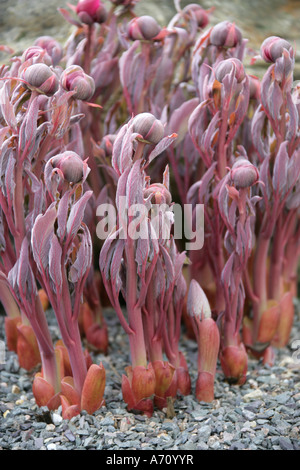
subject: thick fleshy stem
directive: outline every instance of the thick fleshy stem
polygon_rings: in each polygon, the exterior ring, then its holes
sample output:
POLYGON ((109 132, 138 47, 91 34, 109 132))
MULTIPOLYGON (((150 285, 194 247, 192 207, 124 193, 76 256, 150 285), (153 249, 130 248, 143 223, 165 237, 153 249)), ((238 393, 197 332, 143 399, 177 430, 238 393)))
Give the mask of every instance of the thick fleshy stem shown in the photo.
POLYGON ((147 359, 144 335, 141 307, 137 306, 138 299, 137 298, 137 270, 135 260, 134 240, 129 237, 125 246, 126 260, 127 269, 126 276, 126 303, 128 315, 129 326, 133 332, 129 335, 129 339, 131 354, 132 367, 139 366, 147 367, 147 359))
POLYGON ((62 334, 62 338, 68 351, 76 390, 81 394, 84 382, 87 372, 87 368, 85 358, 83 352, 80 333, 78 323, 79 308, 72 309, 69 292, 69 286, 67 281, 65 272, 63 270, 63 280, 62 295, 63 305, 61 305, 64 309, 65 313, 66 329, 68 331, 68 335, 66 336, 62 334))
POLYGON ((46 381, 53 386, 55 393, 60 392, 60 380, 55 353, 47 323, 42 305, 38 295, 35 300, 35 308, 37 315, 30 318, 30 322, 36 336, 41 356, 43 375, 46 381))
POLYGON ((254 267, 253 288, 255 296, 260 300, 258 302, 253 304, 254 321, 253 326, 253 335, 254 343, 257 336, 261 316, 266 307, 267 299, 267 264, 270 242, 270 238, 266 238, 262 232, 260 232, 257 242, 257 246, 255 252, 254 267))
POLYGON ((94 27, 93 23, 92 25, 87 25, 86 44, 85 48, 84 61, 84 66, 83 66, 85 73, 89 75, 90 73, 91 62, 92 54, 94 27))
POLYGON ((287 244, 291 238, 295 229, 296 213, 297 212, 290 210, 285 219, 283 213, 279 214, 276 230, 274 234, 273 244, 271 252, 271 261, 269 273, 269 283, 268 288, 269 298, 279 300, 282 293, 282 285, 283 271, 285 251, 287 244))
POLYGON ((147 353, 149 360, 153 363, 156 361, 163 361, 162 337, 156 334, 154 321, 155 323, 157 319, 157 314, 154 287, 153 277, 149 284, 147 295, 145 301, 145 306, 143 309, 143 319, 145 335, 145 339, 147 347, 147 353))
MULTIPOLYGON (((54 348, 45 313, 38 292, 33 290, 30 294, 30 302, 28 299, 29 293, 25 293, 22 289, 19 289, 19 297, 13 290, 12 292, 21 312, 25 315, 31 326, 35 335, 39 347, 42 363, 43 373, 56 392, 60 390, 59 376, 54 348)), ((26 252, 27 246, 25 240, 21 250, 21 256, 17 263, 28 263, 26 252)))

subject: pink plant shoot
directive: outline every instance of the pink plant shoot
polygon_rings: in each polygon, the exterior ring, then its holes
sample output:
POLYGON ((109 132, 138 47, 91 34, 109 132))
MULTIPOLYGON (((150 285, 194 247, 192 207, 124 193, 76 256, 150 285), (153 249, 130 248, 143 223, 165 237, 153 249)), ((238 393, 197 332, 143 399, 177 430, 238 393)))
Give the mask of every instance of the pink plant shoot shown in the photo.
POLYGON ((211 311, 208 300, 203 290, 200 286, 198 282, 193 279, 190 284, 187 301, 187 310, 191 320, 198 346, 198 374, 195 393, 196 397, 199 401, 211 402, 214 398, 214 383, 220 344, 220 336, 218 326, 211 316, 211 311))

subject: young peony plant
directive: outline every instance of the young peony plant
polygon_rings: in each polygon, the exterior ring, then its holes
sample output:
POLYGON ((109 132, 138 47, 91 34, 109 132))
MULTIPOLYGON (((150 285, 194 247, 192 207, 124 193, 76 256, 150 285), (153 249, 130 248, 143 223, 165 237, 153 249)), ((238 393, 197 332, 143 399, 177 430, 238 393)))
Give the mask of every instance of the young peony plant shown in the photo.
MULTIPOLYGON (((92 261, 92 247, 91 238, 88 228, 83 221, 84 214, 87 203, 91 195, 91 191, 83 192, 83 185, 89 173, 89 169, 86 162, 81 159, 76 153, 67 151, 49 159, 45 167, 45 199, 49 198, 52 202, 44 213, 39 215, 34 222, 31 238, 31 245, 34 259, 38 269, 38 278, 50 301, 60 329, 63 343, 66 349, 70 364, 72 376, 64 376, 64 370, 60 368, 61 378, 61 388, 60 399, 64 416, 69 418, 77 414, 83 409, 91 413, 95 411, 102 405, 105 380, 105 371, 102 365, 90 365, 90 357, 83 352, 79 327, 79 315, 83 292, 92 261)), ((34 382, 34 393, 38 403, 43 402, 47 379, 38 373, 34 382)))
POLYGON ((131 366, 126 369, 127 375, 123 375, 122 384, 123 397, 129 408, 139 410, 149 415, 153 414, 153 395, 160 406, 164 406, 167 395, 173 396, 177 389, 177 382, 175 374, 175 368, 162 359, 164 321, 174 283, 174 270, 170 256, 164 246, 164 240, 159 238, 150 217, 150 211, 154 202, 171 202, 166 176, 163 184, 151 185, 146 173, 146 169, 153 159, 169 146, 177 135, 163 137, 163 125, 148 112, 137 115, 121 128, 113 144, 112 165, 118 176, 116 195, 116 203, 118 218, 116 227, 104 242, 100 255, 100 268, 105 286, 113 306, 129 339, 131 358, 131 366), (120 293, 126 302, 126 315, 122 310, 120 302, 120 293), (159 278, 162 282, 157 282, 159 278))
POLYGON ((214 319, 213 321, 209 303, 205 293, 196 280, 192 279, 190 283, 187 300, 187 311, 190 317, 198 346, 198 374, 196 384, 195 393, 196 397, 199 401, 210 402, 214 400, 214 384, 218 357, 220 345, 220 336, 219 329, 214 319))

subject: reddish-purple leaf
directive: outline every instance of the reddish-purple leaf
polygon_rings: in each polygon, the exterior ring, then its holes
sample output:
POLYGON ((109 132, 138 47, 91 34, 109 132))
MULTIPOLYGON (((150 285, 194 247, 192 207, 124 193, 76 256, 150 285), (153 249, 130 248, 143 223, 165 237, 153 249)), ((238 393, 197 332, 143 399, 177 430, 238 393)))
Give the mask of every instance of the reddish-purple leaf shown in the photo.
POLYGON ((53 203, 48 208, 44 215, 40 214, 37 218, 34 224, 32 231, 31 240, 31 244, 34 258, 39 270, 42 272, 48 268, 49 258, 49 253, 53 236, 54 230, 54 225, 56 218, 57 214, 55 204, 53 203))
POLYGON ((230 179, 230 175, 228 173, 223 179, 218 195, 218 205, 221 217, 228 228, 229 228, 233 233, 234 229, 230 224, 229 213, 229 197, 228 190, 227 186, 230 179))
POLYGON ((277 81, 274 81, 270 84, 269 91, 268 108, 270 112, 272 117, 275 122, 280 121, 280 114, 283 101, 282 91, 277 81))
POLYGON ((20 128, 19 139, 19 153, 26 151, 22 158, 28 157, 28 155, 35 143, 36 136, 37 130, 37 122, 40 102, 45 101, 46 97, 42 95, 35 97, 28 108, 24 119, 22 123, 20 128))
POLYGON ((287 106, 289 117, 289 119, 287 125, 288 129, 286 135, 286 140, 290 142, 296 138, 299 127, 299 114, 298 114, 296 105, 293 101, 291 93, 287 93, 287 106))
POLYGON ((69 271, 69 278, 70 282, 75 283, 79 282, 84 277, 91 265, 92 257, 92 243, 90 233, 87 227, 83 225, 83 233, 80 237, 80 244, 76 254, 76 258, 69 271))
POLYGON ((287 149, 288 144, 287 140, 280 145, 278 152, 276 156, 274 165, 272 182, 274 191, 281 198, 284 194, 286 189, 287 183, 287 172, 289 160, 289 157, 287 149))
POLYGON ((16 131, 17 126, 17 122, 14 110, 13 104, 11 103, 10 96, 10 81, 8 80, 0 90, 0 97, 1 111, 4 118, 8 126, 14 131, 16 131))
POLYGON ((15 188, 15 184, 14 171, 16 163, 15 159, 12 152, 9 155, 9 156, 6 168, 5 179, 5 189, 7 200, 8 208, 12 208, 13 200, 13 196, 15 188))
POLYGON ((300 185, 299 184, 300 172, 300 150, 298 149, 293 152, 293 153, 290 158, 288 163, 287 184, 287 189, 288 191, 296 184, 300 185))
POLYGON ((67 230, 68 240, 69 240, 76 235, 82 223, 83 218, 87 203, 93 193, 92 191, 86 191, 83 195, 72 207, 68 218, 66 230, 67 230))
POLYGON ((219 130, 220 121, 220 117, 219 113, 216 113, 212 118, 207 127, 207 128, 204 133, 202 139, 201 146, 203 153, 206 153, 209 157, 210 161, 212 161, 214 153, 214 145, 215 147, 217 140, 214 144, 215 135, 216 136, 219 130))
POLYGON ((178 108, 173 111, 169 120, 168 127, 168 133, 176 133, 178 137, 175 142, 174 147, 178 146, 179 144, 184 138, 188 130, 188 124, 190 116, 197 106, 198 106, 199 102, 198 98, 194 98, 185 102, 178 108))
POLYGON ((121 287, 120 272, 122 264, 123 257, 124 245, 125 244, 124 240, 117 240, 116 243, 111 260, 110 268, 110 272, 111 282, 113 285, 113 290, 118 294, 120 291, 121 287))
MULTIPOLYGON (((138 113, 139 105, 145 85, 146 63, 146 59, 145 55, 141 54, 136 55, 133 61, 132 66, 130 78, 130 82, 125 86, 128 90, 130 97, 130 103, 128 103, 129 107, 133 104, 132 111, 136 114, 138 113)), ((148 80, 151 73, 151 65, 147 70, 148 80)))
POLYGON ((128 105, 132 114, 133 110, 131 100, 130 91, 128 90, 128 86, 132 78, 132 65, 134 61, 135 50, 139 47, 140 43, 139 41, 134 41, 130 48, 122 54, 119 60, 120 80, 123 88, 123 92, 128 105))
POLYGON ((81 27, 82 27, 82 24, 78 21, 72 17, 69 11, 63 8, 58 8, 58 10, 67 22, 74 26, 81 27))
POLYGON ((144 201, 143 194, 144 185, 144 181, 141 168, 141 163, 138 159, 133 165, 128 175, 126 186, 126 206, 129 210, 133 205, 138 204, 142 205, 144 201))
POLYGON ((112 165, 115 170, 119 176, 129 167, 132 165, 133 141, 137 135, 136 133, 133 133, 133 128, 127 124, 122 127, 118 133, 113 146, 112 155, 112 165))
MULTIPOLYGON (((143 236, 139 237, 136 243, 136 247, 135 260, 137 264, 137 270, 138 274, 142 277, 142 282, 144 276, 148 259, 149 251, 150 249, 148 235, 146 239, 146 237, 144 233, 143 236)), ((145 224, 142 225, 145 226, 145 224)))
POLYGON ((264 109, 260 104, 256 110, 253 116, 251 123, 251 129, 252 141, 258 153, 258 156, 261 162, 267 158, 269 150, 268 149, 268 138, 263 138, 263 131, 266 121, 266 115, 264 109))
POLYGON ((116 231, 109 235, 105 240, 100 251, 99 262, 100 271, 105 275, 106 279, 109 279, 110 275, 109 271, 110 269, 110 261, 113 253, 114 247, 115 242, 116 242, 119 231, 116 231))
POLYGON ((32 271, 29 261, 28 242, 26 238, 24 238, 21 248, 20 255, 18 259, 13 268, 9 271, 8 276, 8 280, 10 284, 14 291, 15 295, 20 301, 24 307, 24 300, 31 302, 33 298, 37 295, 37 290, 35 278, 32 271))
POLYGON ((149 155, 148 159, 148 163, 149 163, 155 158, 167 149, 177 138, 177 134, 174 133, 170 135, 163 138, 155 147, 151 152, 149 155))
POLYGON ((269 169, 270 157, 266 157, 260 166, 260 170, 259 177, 260 181, 263 183, 262 188, 262 190, 264 198, 265 203, 267 203, 270 199, 271 192, 270 181, 270 171, 269 169))
POLYGON ((174 283, 175 279, 175 272, 173 263, 169 253, 168 252, 162 244, 160 247, 164 262, 165 269, 163 270, 165 271, 166 287, 167 289, 174 283))
POLYGON ((96 88, 102 88, 107 86, 113 81, 114 75, 118 69, 118 58, 111 58, 106 54, 107 57, 102 59, 101 54, 97 62, 93 68, 91 75, 94 79, 96 88))
POLYGON ((235 253, 232 253, 226 263, 221 275, 222 282, 226 291, 229 292, 230 289, 232 294, 233 293, 235 292, 236 287, 234 283, 234 277, 233 275, 234 271, 233 269, 235 257, 235 253))

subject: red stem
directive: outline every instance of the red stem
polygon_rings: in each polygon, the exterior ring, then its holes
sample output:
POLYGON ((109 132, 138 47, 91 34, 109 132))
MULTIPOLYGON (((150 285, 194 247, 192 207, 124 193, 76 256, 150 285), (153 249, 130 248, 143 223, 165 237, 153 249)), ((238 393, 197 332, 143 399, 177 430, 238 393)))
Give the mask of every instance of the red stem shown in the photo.
MULTIPOLYGON (((62 306, 65 313, 66 331, 65 329, 61 332, 63 341, 68 351, 76 390, 81 394, 87 371, 86 361, 83 352, 77 316, 73 314, 68 282, 64 266, 62 266, 62 306), (64 334, 67 330, 67 335, 64 334)), ((61 313, 57 312, 58 316, 61 313)))
POLYGON ((92 25, 88 25, 87 30, 87 40, 85 49, 84 60, 84 66, 83 66, 85 73, 89 75, 90 73, 91 60, 92 50, 92 40, 94 28, 94 27, 93 23, 92 25))
POLYGON ((15 226, 17 234, 16 235, 15 240, 16 254, 18 258, 21 250, 22 243, 25 237, 25 232, 24 209, 23 182, 23 167, 21 163, 17 160, 15 175, 15 185, 14 200, 13 204, 14 208, 15 226))
POLYGON ((279 300, 281 291, 280 285, 281 277, 285 246, 283 234, 283 230, 282 212, 279 216, 277 228, 275 231, 271 253, 271 261, 269 277, 269 297, 272 299, 279 300))
POLYGON ((126 303, 129 323, 129 327, 131 328, 132 332, 129 336, 132 366, 133 368, 140 365, 146 367, 147 365, 147 359, 145 343, 141 308, 137 304, 137 269, 135 259, 134 240, 128 238, 125 249, 127 265, 126 280, 126 303))

